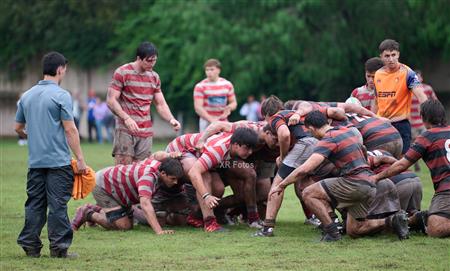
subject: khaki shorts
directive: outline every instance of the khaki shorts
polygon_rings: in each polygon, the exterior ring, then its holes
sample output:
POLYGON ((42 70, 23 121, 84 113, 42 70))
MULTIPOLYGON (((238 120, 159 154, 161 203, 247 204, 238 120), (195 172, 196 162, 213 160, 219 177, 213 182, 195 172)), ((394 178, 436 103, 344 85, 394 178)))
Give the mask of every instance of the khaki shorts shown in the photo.
POLYGON ((367 218, 372 219, 378 219, 388 217, 388 216, 401 210, 400 202, 395 184, 389 179, 384 179, 377 182, 376 187, 376 193, 375 197, 370 206, 368 213, 367 218))
POLYGON ((257 181, 258 179, 262 179, 273 178, 275 175, 276 163, 274 162, 267 162, 260 160, 256 161, 255 162, 255 169, 257 177, 257 181))
POLYGON ((450 190, 446 190, 448 191, 444 191, 436 193, 435 194, 432 199, 428 212, 429 215, 438 215, 450 219, 450 190))
POLYGON ((401 138, 399 138, 399 139, 376 146, 372 148, 368 148, 368 151, 380 150, 384 150, 392 154, 395 158, 400 159, 402 154, 403 144, 403 142, 401 138))
POLYGON ((100 186, 96 185, 93 190, 92 193, 97 205, 103 208, 108 208, 123 207, 119 202, 110 195, 102 188, 100 186))
POLYGON ((321 181, 320 183, 330 198, 332 207, 340 209, 346 208, 351 216, 356 219, 365 219, 371 204, 375 197, 376 193, 376 186, 368 181, 351 181, 341 177, 334 178, 329 178, 321 181))
POLYGON ((152 137, 148 137, 144 138, 144 137, 133 136, 122 130, 116 129, 115 132, 113 147, 112 156, 118 155, 122 155, 131 156, 135 160, 143 160, 147 158, 151 155, 152 145, 152 137))
POLYGON ((396 184, 397 189, 401 207, 401 209, 406 211, 409 213, 413 213, 420 210, 421 203, 422 197, 422 185, 420 179, 417 177, 413 178, 407 178, 396 184))

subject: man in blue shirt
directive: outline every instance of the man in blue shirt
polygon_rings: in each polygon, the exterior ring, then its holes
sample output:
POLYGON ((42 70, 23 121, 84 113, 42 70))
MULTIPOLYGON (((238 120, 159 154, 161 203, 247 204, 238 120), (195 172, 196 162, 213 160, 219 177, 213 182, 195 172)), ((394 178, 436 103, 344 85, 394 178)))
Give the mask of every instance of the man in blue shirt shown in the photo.
POLYGON ((66 72, 67 61, 61 53, 51 52, 44 56, 42 62, 44 78, 36 85, 23 94, 18 104, 15 129, 18 134, 28 139, 29 161, 29 168, 27 178, 27 200, 25 204, 25 223, 17 241, 29 257, 39 257, 42 246, 40 235, 42 229, 46 222, 46 215, 48 206, 48 236, 50 243, 50 257, 67 257, 74 254, 67 254, 68 249, 72 242, 73 234, 67 214, 67 203, 70 199, 73 187, 73 177, 74 173, 71 166, 71 156, 69 146, 76 157, 79 173, 85 174, 86 166, 80 146, 79 135, 75 125, 72 113, 72 102, 70 94, 59 86, 66 72))

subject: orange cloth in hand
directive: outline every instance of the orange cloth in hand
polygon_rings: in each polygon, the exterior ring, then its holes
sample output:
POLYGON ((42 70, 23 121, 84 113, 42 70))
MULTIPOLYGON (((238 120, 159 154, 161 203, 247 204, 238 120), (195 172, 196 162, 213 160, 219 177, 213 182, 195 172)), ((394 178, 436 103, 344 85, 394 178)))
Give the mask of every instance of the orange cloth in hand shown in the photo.
POLYGON ((86 169, 86 174, 76 174, 75 172, 78 172, 77 165, 77 161, 74 159, 71 160, 71 165, 74 172, 74 184, 73 186, 72 197, 76 200, 85 198, 93 189, 94 188, 96 183, 95 172, 92 168, 88 167, 86 169))

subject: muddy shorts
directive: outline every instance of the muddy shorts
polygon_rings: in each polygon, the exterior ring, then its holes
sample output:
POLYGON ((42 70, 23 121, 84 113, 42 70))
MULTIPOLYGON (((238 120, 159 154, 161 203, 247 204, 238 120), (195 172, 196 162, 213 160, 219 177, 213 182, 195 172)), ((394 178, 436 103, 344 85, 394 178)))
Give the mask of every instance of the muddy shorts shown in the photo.
POLYGON ((334 208, 342 209, 346 208, 351 216, 356 219, 365 219, 368 213, 370 206, 376 195, 376 186, 370 182, 361 180, 357 181, 352 181, 342 177, 337 177, 335 178, 329 178, 321 181, 320 183, 331 200, 331 206, 334 208))
POLYGON ((450 190, 446 190, 448 191, 437 192, 433 197, 428 211, 428 215, 438 215, 450 219, 450 190))
POLYGON ((413 178, 406 178, 395 185, 397 189, 401 207, 401 209, 406 211, 409 213, 413 213, 420 210, 422 197, 422 185, 420 180, 417 176, 413 178))
POLYGON ((298 140, 294 146, 289 152, 282 162, 282 164, 279 169, 277 174, 283 179, 287 177, 294 170, 305 162, 312 154, 315 146, 318 140, 312 137, 305 137, 298 140))
POLYGON ((142 137, 134 136, 122 130, 116 129, 115 132, 113 147, 112 156, 115 157, 115 155, 122 155, 131 156, 135 160, 143 160, 147 158, 151 155, 152 145, 152 137, 142 137))
POLYGON ((397 212, 401 209, 397 191, 396 187, 392 181, 388 179, 384 179, 377 182, 376 187, 376 194, 374 199, 370 205, 369 211, 367 217, 369 219, 378 219, 388 217, 388 216, 397 212))

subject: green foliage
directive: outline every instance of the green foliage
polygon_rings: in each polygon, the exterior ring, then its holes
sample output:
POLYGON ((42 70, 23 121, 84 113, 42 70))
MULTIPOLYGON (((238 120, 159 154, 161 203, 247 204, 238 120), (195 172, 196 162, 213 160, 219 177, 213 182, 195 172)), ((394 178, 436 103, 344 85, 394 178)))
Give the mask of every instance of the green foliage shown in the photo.
POLYGON ((363 64, 368 58, 378 55, 377 45, 385 38, 394 38, 400 42, 402 61, 414 68, 423 66, 426 61, 443 58, 450 59, 450 8, 448 0, 357 1, 305 0, 295 1, 273 0, 194 1, 160 0, 149 1, 129 0, 125 1, 55 0, 38 1, 31 6, 27 0, 7 0, 0 2, 0 32, 4 36, 0 42, 0 60, 4 68, 18 74, 26 64, 28 59, 49 50, 60 50, 75 64, 86 69, 108 64, 132 61, 138 44, 146 39, 155 42, 160 54, 156 70, 161 76, 166 97, 172 107, 182 111, 192 110, 192 93, 194 85, 204 77, 202 65, 207 58, 218 58, 223 64, 222 75, 234 83, 239 101, 243 101, 248 94, 275 94, 284 99, 301 98, 306 99, 341 100, 348 95, 351 89, 364 83, 363 64))

